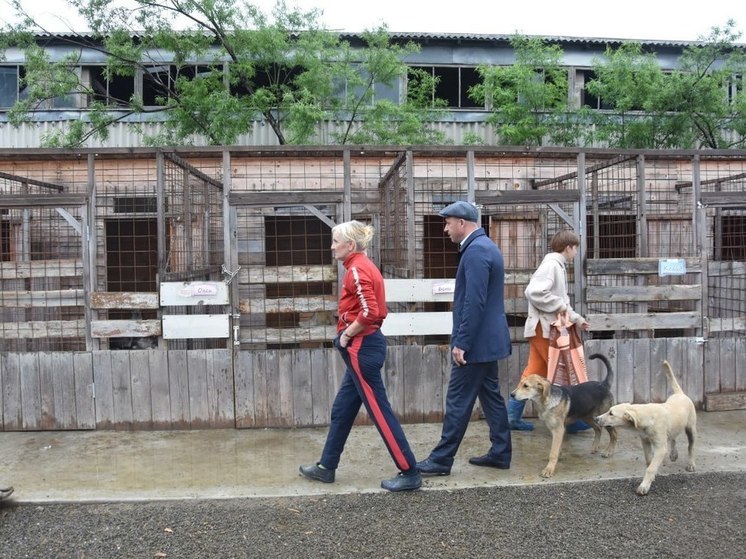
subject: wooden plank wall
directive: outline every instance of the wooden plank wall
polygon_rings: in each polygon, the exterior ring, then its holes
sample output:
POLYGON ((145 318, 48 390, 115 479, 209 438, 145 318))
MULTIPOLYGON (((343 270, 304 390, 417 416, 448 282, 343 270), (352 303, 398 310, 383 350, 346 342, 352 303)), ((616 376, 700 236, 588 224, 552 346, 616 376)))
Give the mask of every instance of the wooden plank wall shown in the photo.
MULTIPOLYGON (((135 350, 79 352, 3 353, 0 357, 0 392, 2 396, 2 430, 107 429, 180 429, 298 427, 327 425, 331 406, 345 370, 335 349, 309 349, 240 351, 235 369, 231 365, 231 350, 135 350)), ((602 353, 610 359, 615 372, 613 391, 617 401, 661 402, 670 394, 661 364, 668 359, 685 391, 701 409, 707 393, 746 391, 746 339, 731 337, 700 342, 695 338, 587 340, 585 354, 602 353)), ((390 346, 383 375, 393 407, 404 423, 437 422, 442 419, 450 369, 449 349, 446 345, 433 346, 390 346)), ((527 359, 527 343, 515 343, 512 355, 499 363, 500 387, 505 397, 517 383, 527 359)), ((606 374, 599 360, 589 360, 589 378, 598 380, 606 374)), ((368 422, 363 411, 358 422, 368 422)))

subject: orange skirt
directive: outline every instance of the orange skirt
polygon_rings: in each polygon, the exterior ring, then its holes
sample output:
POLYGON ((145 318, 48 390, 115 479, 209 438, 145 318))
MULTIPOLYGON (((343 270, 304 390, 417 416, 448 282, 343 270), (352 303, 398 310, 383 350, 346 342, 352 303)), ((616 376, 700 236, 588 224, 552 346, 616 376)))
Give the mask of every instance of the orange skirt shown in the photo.
POLYGON ((543 337, 541 322, 536 326, 536 332, 535 336, 529 338, 529 355, 527 364, 521 376, 523 378, 532 374, 537 374, 545 378, 547 377, 548 371, 549 340, 543 337))

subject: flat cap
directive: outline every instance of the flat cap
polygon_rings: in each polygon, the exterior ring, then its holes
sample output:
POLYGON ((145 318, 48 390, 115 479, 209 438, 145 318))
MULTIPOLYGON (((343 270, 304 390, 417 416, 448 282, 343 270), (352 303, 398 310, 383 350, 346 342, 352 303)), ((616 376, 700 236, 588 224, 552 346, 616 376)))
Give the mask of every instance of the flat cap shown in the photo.
POLYGON ((453 217, 473 222, 478 222, 479 220, 478 209, 472 204, 465 201, 458 201, 451 204, 439 212, 439 215, 443 217, 453 217))

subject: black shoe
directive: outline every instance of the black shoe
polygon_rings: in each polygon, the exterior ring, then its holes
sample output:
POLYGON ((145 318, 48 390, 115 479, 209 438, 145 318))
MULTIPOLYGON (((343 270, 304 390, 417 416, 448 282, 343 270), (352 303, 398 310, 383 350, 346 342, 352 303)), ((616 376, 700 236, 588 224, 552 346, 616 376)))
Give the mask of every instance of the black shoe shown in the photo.
POLYGON ((318 463, 311 465, 301 465, 299 469, 301 475, 307 478, 325 483, 333 483, 335 480, 335 470, 321 468, 318 463))
POLYGON ((0 501, 5 499, 9 497, 13 494, 15 488, 11 487, 7 487, 5 488, 0 488, 0 501))
POLYGON ((394 478, 384 480, 380 483, 382 488, 393 492, 415 490, 420 488, 422 484, 422 479, 420 473, 415 471, 414 473, 406 473, 401 472, 394 478))
POLYGON ((488 454, 482 456, 472 457, 469 459, 469 463, 473 465, 487 467, 491 467, 499 469, 509 469, 510 465, 503 462, 499 461, 493 457, 488 454))
POLYGON ((427 459, 416 464, 416 468, 422 475, 432 475, 445 476, 450 475, 451 467, 436 462, 430 458, 427 459))

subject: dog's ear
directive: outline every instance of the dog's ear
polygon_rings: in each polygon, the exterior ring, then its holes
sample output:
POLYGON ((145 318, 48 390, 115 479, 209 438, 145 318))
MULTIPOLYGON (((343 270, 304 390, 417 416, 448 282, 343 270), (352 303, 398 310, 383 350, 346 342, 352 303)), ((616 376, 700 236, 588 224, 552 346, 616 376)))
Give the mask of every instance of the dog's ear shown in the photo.
POLYGON ((639 419, 637 414, 633 409, 629 409, 624 412, 623 418, 632 424, 636 430, 639 426, 639 419))
POLYGON ((551 383, 545 379, 541 379, 543 380, 539 383, 542 394, 542 398, 545 400, 549 398, 551 390, 551 383))

